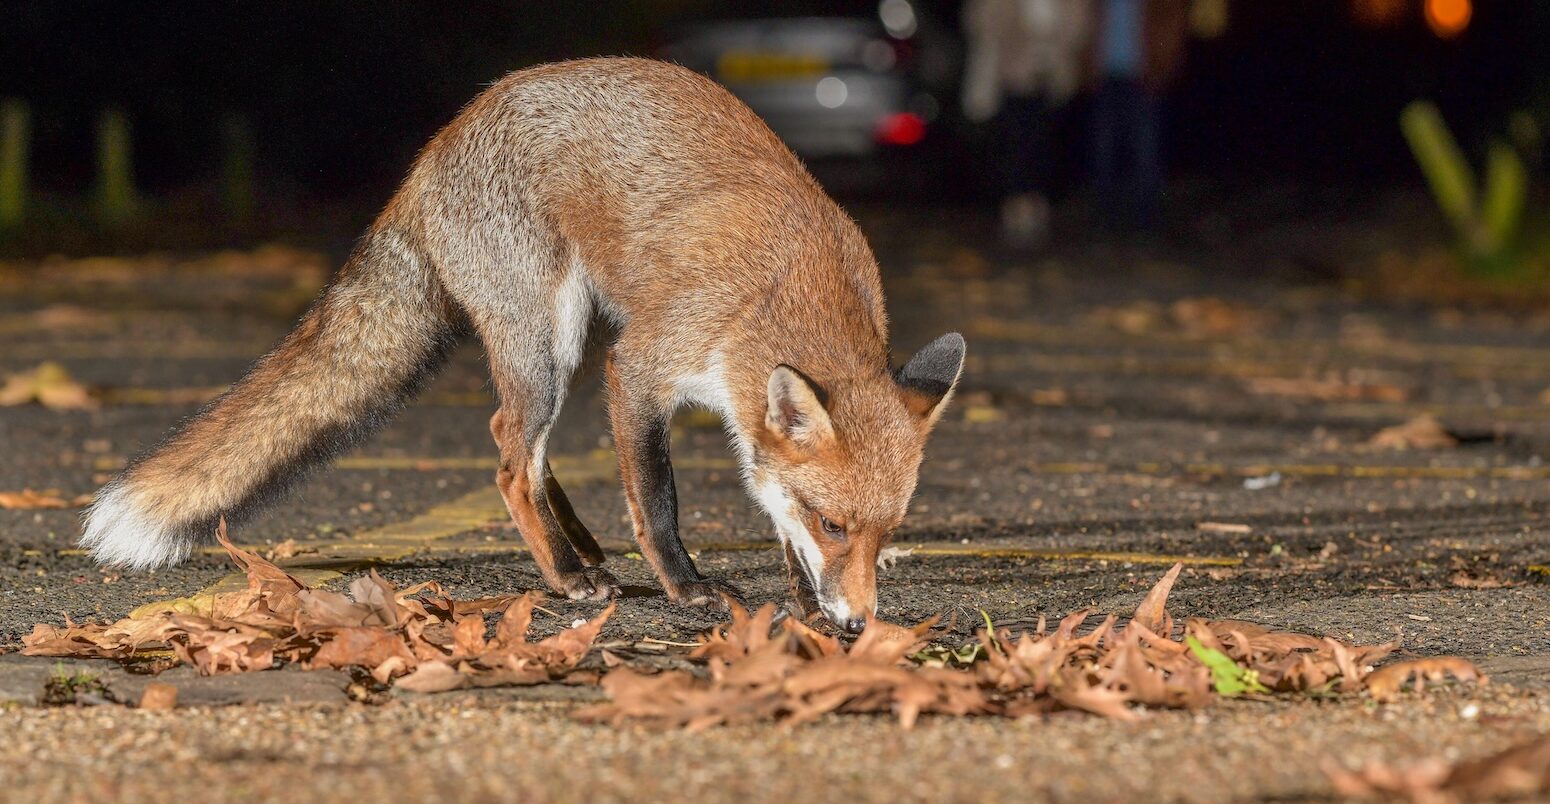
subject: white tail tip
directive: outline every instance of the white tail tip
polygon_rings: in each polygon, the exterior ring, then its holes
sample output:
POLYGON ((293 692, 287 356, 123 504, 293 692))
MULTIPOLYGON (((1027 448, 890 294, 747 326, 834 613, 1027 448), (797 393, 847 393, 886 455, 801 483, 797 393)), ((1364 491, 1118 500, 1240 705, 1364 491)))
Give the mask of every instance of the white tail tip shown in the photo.
POLYGON ((188 557, 193 544, 173 525, 157 521, 144 513, 126 487, 114 483, 104 487, 84 515, 84 532, 79 542, 99 564, 133 569, 150 569, 180 562, 188 557))

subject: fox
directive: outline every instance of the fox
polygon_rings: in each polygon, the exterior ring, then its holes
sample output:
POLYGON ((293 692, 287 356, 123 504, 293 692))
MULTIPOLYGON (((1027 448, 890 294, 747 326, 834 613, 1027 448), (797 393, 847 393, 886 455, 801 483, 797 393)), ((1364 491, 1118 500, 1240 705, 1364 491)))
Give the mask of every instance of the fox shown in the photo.
POLYGON ((417 393, 466 334, 481 340, 497 405, 488 427, 500 453, 495 483, 547 587, 570 599, 603 599, 620 593, 602 550, 550 470, 547 441, 595 326, 608 326, 602 369, 612 436, 635 539, 672 602, 724 608, 743 599, 732 583, 701 575, 681 539, 668 427, 676 409, 693 404, 720 414, 747 493, 768 516, 784 551, 793 609, 855 634, 876 614, 878 556, 902 523, 917 484, 927 438, 948 405, 964 369, 965 341, 957 332, 943 335, 894 368, 878 262, 860 230, 754 111, 709 78, 671 63, 635 58, 600 58, 541 65, 510 73, 479 94, 421 150, 398 189, 294 329, 229 388, 102 486, 84 515, 80 543, 100 564, 145 570, 183 561, 222 519, 239 522, 383 425, 417 393))

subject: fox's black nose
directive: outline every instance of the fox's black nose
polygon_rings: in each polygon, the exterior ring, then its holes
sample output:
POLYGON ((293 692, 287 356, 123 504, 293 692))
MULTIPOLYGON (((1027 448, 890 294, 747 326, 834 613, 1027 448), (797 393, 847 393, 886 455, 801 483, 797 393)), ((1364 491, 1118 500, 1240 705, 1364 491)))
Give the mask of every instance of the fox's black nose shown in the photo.
POLYGON ((863 617, 854 617, 846 620, 843 626, 845 631, 852 634, 860 634, 864 629, 866 625, 866 619, 863 617))

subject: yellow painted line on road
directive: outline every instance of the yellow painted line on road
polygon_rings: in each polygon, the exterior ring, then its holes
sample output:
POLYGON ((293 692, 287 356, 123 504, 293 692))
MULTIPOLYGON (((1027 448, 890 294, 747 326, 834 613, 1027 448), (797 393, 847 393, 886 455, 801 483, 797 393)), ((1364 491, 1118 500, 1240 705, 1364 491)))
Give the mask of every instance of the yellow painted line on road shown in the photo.
MULTIPOLYGON (((919 542, 908 548, 911 555, 951 556, 986 558, 1025 558, 1050 561, 1103 561, 1126 563, 1171 565, 1175 563, 1202 566, 1240 566, 1243 562, 1242 557, 1158 554, 1130 551, 1114 551, 1050 548, 1025 548, 1009 546, 978 545, 949 542, 919 542)), ((772 540, 756 542, 714 542, 689 545, 693 552, 758 552, 778 549, 778 542, 772 540)))
MULTIPOLYGON (((363 531, 341 540, 305 545, 317 551, 276 563, 311 586, 328 582, 356 569, 405 557, 422 551, 431 544, 480 527, 507 513, 497 489, 490 487, 466 494, 450 502, 435 506, 421 514, 405 521, 363 531)), ((239 571, 227 575, 193 595, 172 600, 149 603, 136 609, 132 616, 168 611, 196 611, 207 608, 215 595, 246 588, 246 576, 239 571)))
POLYGON ((1440 479, 1479 479, 1536 480, 1550 478, 1550 466, 1498 466, 1488 467, 1436 466, 1395 466, 1373 465, 1327 466, 1254 467, 1239 470, 1240 475, 1259 476, 1281 471, 1285 474, 1311 476, 1318 475, 1360 478, 1440 479))
POLYGON ((926 544, 913 548, 912 555, 1020 558, 1027 558, 1051 561, 1067 560, 1104 561, 1118 563, 1169 565, 1180 563, 1187 565, 1228 567, 1239 566, 1244 562, 1241 557, 1153 554, 1140 552, 1001 547, 979 547, 964 545, 938 545, 926 544))

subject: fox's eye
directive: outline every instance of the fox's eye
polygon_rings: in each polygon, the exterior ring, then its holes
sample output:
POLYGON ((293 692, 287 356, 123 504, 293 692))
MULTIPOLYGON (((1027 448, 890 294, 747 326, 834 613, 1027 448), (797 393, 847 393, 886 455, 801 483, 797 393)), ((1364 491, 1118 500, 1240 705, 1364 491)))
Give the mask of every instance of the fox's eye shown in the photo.
POLYGON ((838 536, 843 535, 844 528, 826 517, 820 516, 820 520, 821 526, 825 533, 832 536, 838 536))

